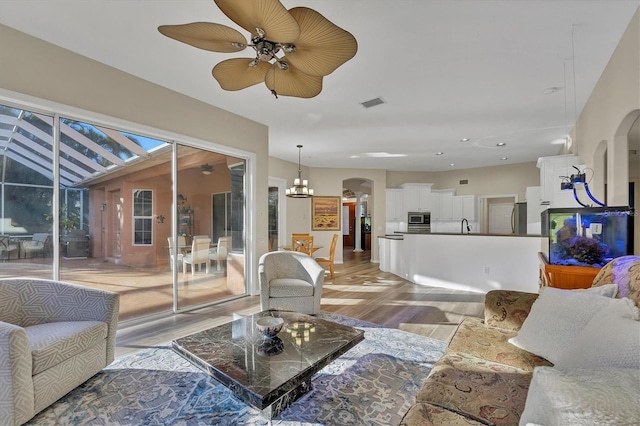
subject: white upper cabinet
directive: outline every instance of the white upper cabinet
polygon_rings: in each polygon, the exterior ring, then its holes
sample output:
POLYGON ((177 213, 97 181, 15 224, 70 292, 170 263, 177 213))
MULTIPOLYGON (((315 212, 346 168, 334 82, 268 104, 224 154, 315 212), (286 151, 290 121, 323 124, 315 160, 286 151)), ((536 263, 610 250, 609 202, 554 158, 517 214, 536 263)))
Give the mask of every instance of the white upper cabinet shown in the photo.
POLYGON ((538 159, 537 166, 540 170, 540 185, 541 189, 540 198, 540 204, 546 205, 550 207, 579 207, 573 196, 572 190, 564 191, 561 188, 561 182, 569 180, 569 176, 579 173, 574 166, 583 171, 585 166, 579 164, 579 157, 570 154, 547 157, 542 157, 538 159))
POLYGON ((403 195, 403 189, 398 189, 390 188, 386 190, 386 221, 406 221, 407 217, 404 213, 403 195))
POLYGON ((453 220, 453 202, 455 190, 451 189, 446 189, 442 190, 433 191, 439 194, 440 201, 439 212, 439 220, 444 221, 453 220))
POLYGON ((441 220, 440 219, 440 194, 436 192, 432 192, 430 195, 430 204, 431 220, 432 222, 441 220))
POLYGON ((401 185, 404 199, 404 209, 405 213, 410 212, 431 211, 431 188, 432 184, 420 184, 408 183, 401 185))
POLYGON ((477 202, 477 197, 473 195, 466 195, 462 196, 453 196, 453 205, 452 220, 459 220, 466 219, 471 222, 476 220, 477 202))

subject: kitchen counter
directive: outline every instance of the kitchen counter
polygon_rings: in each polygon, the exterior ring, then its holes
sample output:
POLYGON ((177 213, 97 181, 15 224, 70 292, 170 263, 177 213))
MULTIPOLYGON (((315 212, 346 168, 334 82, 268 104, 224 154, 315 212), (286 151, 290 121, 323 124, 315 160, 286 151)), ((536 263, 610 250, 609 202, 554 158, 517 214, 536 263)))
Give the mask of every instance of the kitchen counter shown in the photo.
POLYGON ((457 233, 431 232, 432 233, 407 232, 398 232, 399 234, 406 235, 439 235, 462 236, 472 236, 495 237, 525 237, 540 238, 543 236, 539 234, 526 234, 522 235, 512 234, 499 234, 477 233, 463 233, 465 234, 457 233))
POLYGON ((546 238, 539 235, 434 233, 419 233, 399 232, 379 237, 380 270, 390 272, 416 284, 430 286, 485 293, 495 289, 506 289, 530 292, 537 292, 539 288, 539 271, 538 252, 542 251, 546 245, 546 238))
POLYGON ((378 236, 378 238, 394 240, 401 240, 405 237, 403 235, 399 234, 392 235, 388 234, 383 236, 378 236))

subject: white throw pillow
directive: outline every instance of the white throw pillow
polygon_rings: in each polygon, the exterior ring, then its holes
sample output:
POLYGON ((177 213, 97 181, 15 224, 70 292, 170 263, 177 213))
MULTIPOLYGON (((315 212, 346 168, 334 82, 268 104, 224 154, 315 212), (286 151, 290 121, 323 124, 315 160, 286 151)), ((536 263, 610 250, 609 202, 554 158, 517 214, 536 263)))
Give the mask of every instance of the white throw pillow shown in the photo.
POLYGON ((529 313, 517 335, 509 340, 513 345, 542 357, 555 364, 559 356, 573 341, 596 313, 609 304, 611 298, 584 291, 563 290, 550 287, 543 287, 540 291, 540 295, 533 305, 529 313))
POLYGON ((566 368, 579 367, 583 368, 598 367, 640 368, 640 316, 640 310, 635 305, 633 301, 627 298, 613 300, 593 317, 574 341, 558 358, 554 366, 566 368))
POLYGON ((637 399, 640 392, 640 370, 607 368, 603 369, 561 369, 549 367, 538 367, 534 371, 523 412, 520 421, 521 426, 531 424, 573 426, 636 425, 640 423, 640 406, 637 399))
POLYGON ((599 295, 607 297, 614 298, 617 296, 619 288, 617 284, 605 284, 600 286, 592 287, 586 289, 568 290, 569 291, 581 291, 599 295))

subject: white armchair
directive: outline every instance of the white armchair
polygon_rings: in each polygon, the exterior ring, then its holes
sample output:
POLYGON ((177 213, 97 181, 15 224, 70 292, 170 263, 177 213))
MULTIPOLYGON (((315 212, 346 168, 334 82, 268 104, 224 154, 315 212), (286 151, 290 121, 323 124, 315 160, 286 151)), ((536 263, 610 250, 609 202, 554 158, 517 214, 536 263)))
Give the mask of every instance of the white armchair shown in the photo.
POLYGON ((325 271, 313 258, 303 253, 290 251, 280 251, 276 252, 269 252, 261 256, 258 267, 262 310, 275 309, 291 310, 306 314, 317 314, 320 310, 322 291, 324 281, 325 271))
POLYGON ((56 281, 28 278, 0 279, 0 420, 3 425, 20 425, 94 375, 114 360, 117 323, 120 294, 56 281))

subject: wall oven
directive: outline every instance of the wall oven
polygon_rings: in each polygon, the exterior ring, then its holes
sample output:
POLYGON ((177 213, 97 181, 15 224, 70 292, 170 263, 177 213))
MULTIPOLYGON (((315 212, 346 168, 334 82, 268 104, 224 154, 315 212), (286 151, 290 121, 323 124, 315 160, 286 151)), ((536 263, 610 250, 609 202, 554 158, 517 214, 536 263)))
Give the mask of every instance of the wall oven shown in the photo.
POLYGON ((407 222, 407 232, 426 233, 431 233, 430 218, 430 212, 409 212, 407 222))

